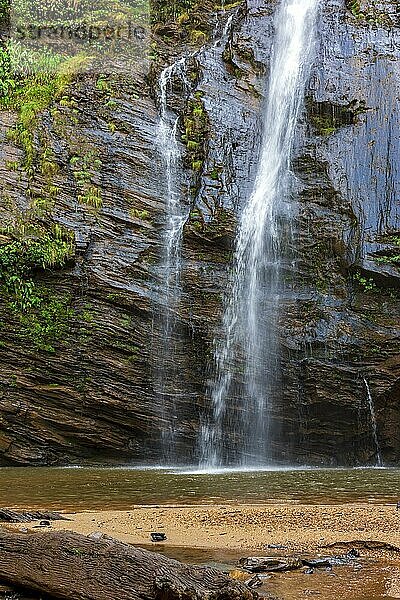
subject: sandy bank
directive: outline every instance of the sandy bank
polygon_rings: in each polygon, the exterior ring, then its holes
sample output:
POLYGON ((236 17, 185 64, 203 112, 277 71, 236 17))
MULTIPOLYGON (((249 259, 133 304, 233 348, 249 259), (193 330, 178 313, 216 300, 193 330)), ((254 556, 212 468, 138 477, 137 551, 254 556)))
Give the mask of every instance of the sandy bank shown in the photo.
POLYGON ((266 505, 204 506, 163 506, 153 507, 135 506, 129 511, 91 511, 69 515, 71 521, 54 522, 52 528, 58 530, 70 530, 85 534, 99 531, 124 541, 136 544, 150 543, 150 533, 156 531, 165 532, 168 538, 164 545, 212 549, 222 548, 236 550, 262 550, 267 545, 281 545, 292 551, 308 551, 337 541, 366 540, 377 540, 390 543, 400 547, 400 514, 395 505, 380 504, 300 505, 270 504, 266 505))

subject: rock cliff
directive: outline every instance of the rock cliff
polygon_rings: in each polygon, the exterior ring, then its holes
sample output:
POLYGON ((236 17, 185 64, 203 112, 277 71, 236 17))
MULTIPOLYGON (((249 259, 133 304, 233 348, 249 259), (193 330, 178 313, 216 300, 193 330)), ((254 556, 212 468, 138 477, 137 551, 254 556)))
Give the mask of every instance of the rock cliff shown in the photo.
MULTIPOLYGON (((218 333, 232 253, 236 219, 253 183, 261 137, 262 109, 271 51, 275 0, 255 0, 225 6, 225 12, 205 2, 184 4, 177 14, 170 14, 161 1, 152 3, 152 53, 148 64, 120 74, 81 73, 56 84, 47 100, 35 108, 27 125, 25 103, 3 103, 0 115, 1 234, 0 239, 0 465, 153 462, 163 460, 162 431, 171 428, 176 432, 169 460, 186 463, 196 461, 198 431, 203 417, 210 411, 207 388, 212 372, 213 339, 218 333), (166 311, 161 269, 166 218, 166 174, 157 140, 159 117, 158 77, 163 67, 186 55, 191 91, 184 99, 180 78, 174 78, 168 104, 177 116, 182 158, 176 180, 189 215, 182 237, 182 296, 174 311, 173 334, 166 351, 161 318, 166 311), (158 384, 160 370, 166 379, 163 391, 158 384)), ((276 459, 299 464, 374 464, 376 460, 368 388, 374 401, 380 447, 387 464, 400 462, 400 245, 398 160, 400 141, 398 126, 400 78, 396 66, 400 53, 400 23, 395 1, 348 2, 328 0, 321 7, 318 48, 296 141, 293 165, 293 192, 288 200, 293 241, 285 263, 285 284, 279 321, 280 375, 272 416, 273 447, 276 459)))

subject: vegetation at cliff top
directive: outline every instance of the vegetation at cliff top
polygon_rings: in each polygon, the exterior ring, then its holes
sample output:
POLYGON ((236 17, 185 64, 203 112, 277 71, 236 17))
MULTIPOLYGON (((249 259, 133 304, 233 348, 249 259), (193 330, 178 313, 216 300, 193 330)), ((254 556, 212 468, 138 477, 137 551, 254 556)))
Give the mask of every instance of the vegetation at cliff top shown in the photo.
POLYGON ((123 23, 129 19, 139 22, 148 20, 149 12, 149 0, 136 0, 132 2, 124 0, 99 0, 95 3, 91 0, 53 0, 46 2, 39 0, 13 0, 13 16, 16 21, 16 25, 26 25, 26 23, 43 25, 47 23, 56 24, 64 23, 70 26, 74 23, 85 23, 86 25, 107 26, 113 23, 123 23))
POLYGON ((51 105, 51 103, 62 98, 66 88, 70 83, 79 65, 87 59, 82 56, 67 59, 47 51, 29 51, 17 42, 9 42, 5 48, 0 49, 0 108, 18 111, 18 120, 15 126, 8 131, 9 138, 19 144, 25 152, 25 169, 29 177, 33 175, 36 155, 34 139, 34 132, 37 125, 37 118, 40 113, 51 105))
MULTIPOLYGON (((196 46, 200 46, 206 42, 212 32, 213 14, 222 8, 221 5, 216 4, 210 0, 176 0, 171 3, 164 0, 151 0, 151 22, 154 27, 154 32, 164 38, 175 38, 185 41, 196 46)), ((242 0, 232 3, 228 3, 223 7, 226 12, 241 4, 242 0)))

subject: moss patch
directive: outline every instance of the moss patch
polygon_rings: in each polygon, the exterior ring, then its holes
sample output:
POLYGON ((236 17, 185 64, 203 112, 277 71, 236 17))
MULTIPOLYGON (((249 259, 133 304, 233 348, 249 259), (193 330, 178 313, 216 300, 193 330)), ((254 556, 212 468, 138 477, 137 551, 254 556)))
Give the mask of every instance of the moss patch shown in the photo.
POLYGON ((341 127, 349 125, 354 125, 357 121, 357 117, 368 110, 364 101, 353 100, 349 103, 345 105, 340 105, 327 102, 316 102, 309 98, 306 102, 308 117, 311 124, 317 135, 326 136, 332 135, 341 127))
POLYGON ((183 42, 198 46, 203 45, 209 38, 213 28, 210 16, 216 9, 215 5, 209 0, 176 0, 173 2, 167 2, 164 0, 151 0, 151 19, 153 26, 154 32, 165 40, 172 39, 178 39, 183 42))
POLYGON ((188 166, 195 171, 200 172, 202 169, 206 152, 206 145, 209 133, 209 123, 208 116, 204 108, 201 92, 196 92, 193 97, 189 100, 184 118, 184 131, 182 139, 186 146, 186 161, 188 166))
POLYGON ((346 7, 357 20, 362 24, 374 25, 375 26, 392 27, 394 24, 390 16, 380 10, 374 5, 366 7, 364 10, 362 6, 360 0, 346 0, 346 7))

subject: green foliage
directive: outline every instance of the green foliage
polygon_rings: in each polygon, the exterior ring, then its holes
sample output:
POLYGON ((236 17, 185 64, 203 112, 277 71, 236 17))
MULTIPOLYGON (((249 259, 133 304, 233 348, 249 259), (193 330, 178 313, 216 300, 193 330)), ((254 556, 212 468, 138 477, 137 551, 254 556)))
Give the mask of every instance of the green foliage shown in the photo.
POLYGON ((219 166, 215 166, 212 170, 208 175, 213 181, 218 181, 220 178, 221 174, 223 171, 223 167, 219 166))
POLYGON ((227 11, 234 10, 232 9, 236 8, 242 4, 242 0, 236 0, 238 1, 228 3, 218 4, 215 5, 214 8, 215 11, 221 11, 219 10, 227 11))
POLYGON ((40 299, 36 292, 36 287, 32 277, 33 272, 37 270, 44 270, 63 267, 74 254, 73 240, 70 234, 65 232, 58 224, 50 231, 39 228, 30 231, 26 234, 24 230, 21 235, 0 246, 0 281, 3 291, 7 294, 11 308, 22 313, 39 305, 40 299))
POLYGON ((187 150, 186 157, 187 162, 194 171, 200 172, 203 166, 205 153, 205 144, 208 137, 209 127, 208 117, 203 105, 201 92, 196 92, 193 97, 189 100, 186 114, 184 118, 184 126, 185 130, 182 139, 186 145, 187 150))
POLYGON ((10 5, 9 0, 0 0, 0 24, 6 21, 9 10, 10 5))
MULTIPOLYGON (((189 225, 191 229, 208 237, 216 242, 219 240, 226 240, 227 237, 233 239, 236 226, 236 219, 234 214, 231 210, 220 207, 214 211, 211 220, 205 220, 203 215, 199 209, 195 208, 190 212, 189 225)), ((220 251, 218 253, 219 259, 224 257, 220 251)))
POLYGON ((36 349, 51 353, 55 352, 55 343, 63 340, 69 331, 70 323, 74 317, 75 313, 71 306, 71 300, 69 296, 65 296, 51 294, 50 291, 43 287, 36 286, 36 304, 34 309, 26 311, 19 315, 23 335, 25 335, 36 349))
POLYGON ((325 115, 313 115, 311 120, 314 127, 320 136, 329 136, 337 131, 337 126, 334 120, 325 115))
POLYGON ((202 168, 203 164, 203 162, 202 160, 192 161, 191 166, 192 170, 195 171, 200 172, 202 168))
POLYGON ((396 233, 391 234, 386 234, 381 236, 376 240, 382 244, 386 244, 388 246, 384 250, 380 251, 373 255, 374 261, 379 264, 389 264, 396 267, 400 267, 400 236, 396 233))
POLYGON ((207 34, 203 31, 195 29, 194 29, 190 31, 190 39, 191 43, 198 45, 200 45, 204 44, 207 40, 207 34))
POLYGON ((377 292, 378 288, 376 284, 372 278, 368 278, 364 276, 359 272, 354 273, 354 281, 366 292, 377 292))
POLYGON ((80 155, 76 154, 70 160, 70 164, 73 170, 74 177, 78 188, 78 194, 77 198, 79 203, 93 208, 96 210, 101 209, 103 202, 100 188, 94 184, 94 179, 96 175, 100 170, 102 166, 102 162, 98 157, 95 151, 91 150, 84 154, 80 155))
POLYGON ((105 75, 100 75, 97 80, 96 85, 96 89, 99 91, 104 92, 108 94, 112 94, 112 88, 105 75))
POLYGON ((347 0, 347 5, 349 9, 356 18, 360 17, 361 11, 361 5, 359 0, 347 0))
POLYGON ((131 217, 135 219, 138 219, 147 221, 150 219, 150 215, 148 211, 146 210, 140 210, 133 208, 129 211, 131 217))
POLYGON ((393 26, 394 24, 390 16, 384 12, 380 11, 379 7, 373 4, 367 8, 366 12, 363 12, 360 0, 346 0, 346 5, 348 9, 357 20, 371 25, 389 27, 393 26))
POLYGON ((400 254, 396 254, 392 255, 383 255, 375 257, 374 258, 375 262, 382 264, 391 264, 395 266, 400 266, 400 254))
POLYGON ((15 126, 8 132, 8 137, 23 148, 25 155, 25 170, 30 177, 34 174, 36 154, 34 140, 34 131, 37 125, 37 116, 55 101, 61 99, 66 88, 70 83, 77 67, 85 60, 83 56, 66 59, 47 50, 39 51, 27 49, 17 42, 8 42, 5 47, 0 49, 0 108, 18 111, 18 120, 15 126))
POLYGON ((101 190, 96 186, 91 185, 87 188, 83 194, 78 194, 77 198, 79 203, 83 204, 98 210, 102 207, 103 203, 101 194, 101 190))
POLYGON ((212 28, 212 21, 211 16, 215 11, 215 5, 209 0, 174 0, 172 3, 165 0, 151 0, 151 19, 157 33, 157 27, 160 23, 164 24, 169 23, 171 27, 160 27, 161 36, 169 38, 174 37, 185 38, 190 43, 197 46, 203 45, 209 38, 212 28))
POLYGON ((173 0, 172 2, 168 2, 165 0, 151 0, 151 18, 153 23, 166 22, 171 20, 175 20, 181 25, 185 23, 189 20, 189 12, 195 7, 199 0, 173 0))
POLYGON ((0 246, 0 288, 9 308, 19 320, 22 335, 28 339, 36 349, 54 353, 54 343, 64 337, 68 329, 68 323, 73 314, 70 304, 70 298, 53 294, 45 287, 36 283, 34 275, 38 271, 48 271, 55 268, 61 268, 74 256, 74 245, 72 235, 57 224, 50 230, 46 230, 42 225, 21 225, 16 229, 9 228, 2 231, 7 241, 0 246))
POLYGON ((10 171, 17 171, 19 167, 20 166, 18 161, 6 161, 6 168, 10 171))

